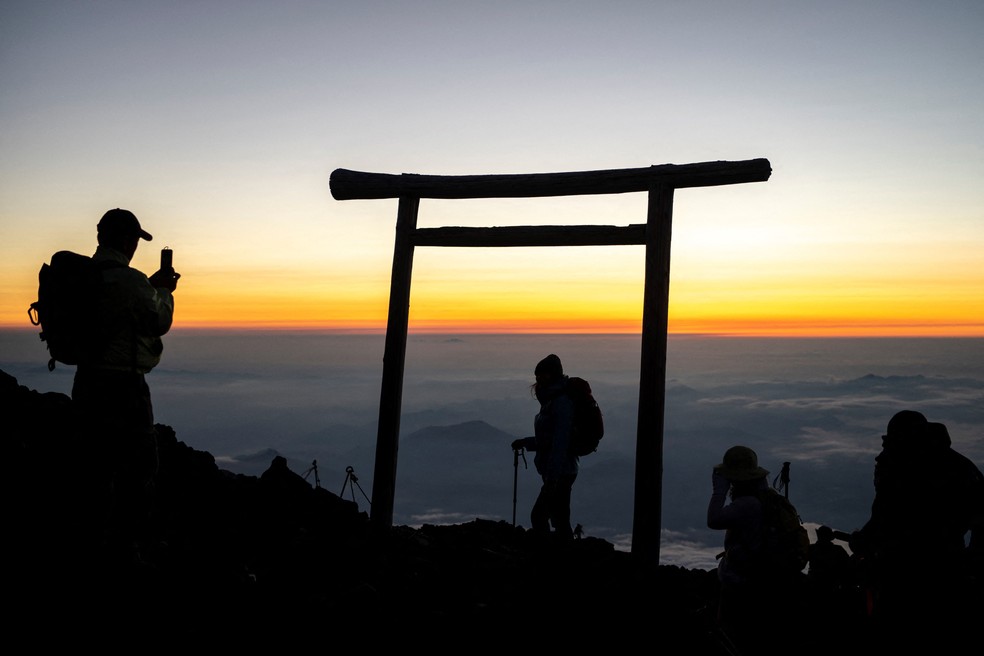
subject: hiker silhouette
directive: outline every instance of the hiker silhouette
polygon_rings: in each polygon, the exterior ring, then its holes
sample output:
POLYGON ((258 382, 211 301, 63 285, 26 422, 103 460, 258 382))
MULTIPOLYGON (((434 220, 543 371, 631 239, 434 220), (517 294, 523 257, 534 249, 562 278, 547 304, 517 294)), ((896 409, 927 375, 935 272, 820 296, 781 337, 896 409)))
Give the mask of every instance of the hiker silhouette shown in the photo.
POLYGON ((767 642, 792 640, 797 632, 802 594, 795 579, 775 576, 762 566, 762 556, 765 546, 765 513, 759 495, 770 489, 767 480, 769 471, 759 466, 756 451, 738 444, 726 450, 721 463, 712 467, 712 491, 707 512, 707 527, 725 531, 724 550, 719 556, 717 572, 720 589, 717 617, 718 626, 737 647, 741 653, 761 653, 767 642))
POLYGON ((100 338, 100 346, 77 365, 71 397, 86 440, 80 455, 81 472, 87 477, 83 489, 89 492, 81 501, 87 506, 87 516, 83 519, 100 554, 115 561, 121 556, 135 563, 143 563, 139 542, 145 538, 153 481, 158 465, 156 433, 151 396, 145 377, 159 362, 163 348, 161 337, 169 331, 173 320, 174 302, 172 294, 180 277, 173 269, 156 271, 150 278, 129 265, 141 240, 153 240, 132 212, 118 208, 107 211, 98 223, 94 261, 116 263, 102 269, 94 316, 100 338))
POLYGON ((850 546, 864 568, 872 600, 872 618, 886 636, 913 636, 913 630, 925 629, 924 637, 937 640, 946 635, 955 635, 970 622, 980 620, 982 592, 980 568, 984 526, 984 476, 973 462, 952 448, 949 432, 944 424, 929 422, 922 413, 905 409, 893 415, 882 438, 882 450, 875 459, 874 478, 875 494, 868 522, 851 536, 850 546))
MULTIPOLYGON (((834 542, 834 530, 827 526, 819 526, 816 530, 816 541, 809 546, 809 565, 807 576, 812 606, 810 612, 814 625, 852 627, 859 631, 866 621, 864 593, 859 582, 854 559, 843 546, 834 542)), ((839 534, 842 539, 848 536, 839 534)))
POLYGON ((844 547, 834 542, 834 530, 827 526, 819 526, 816 530, 816 540, 810 547, 808 576, 815 589, 834 592, 851 587, 854 583, 853 566, 850 555, 844 547))
POLYGON ((570 519, 570 507, 572 488, 579 472, 579 458, 571 453, 569 448, 574 409, 572 400, 564 393, 568 378, 564 373, 560 357, 551 353, 537 364, 534 371, 536 381, 531 387, 531 392, 540 404, 540 410, 534 418, 534 435, 514 440, 511 445, 514 450, 523 449, 535 452, 534 465, 542 480, 542 486, 531 511, 531 529, 536 536, 554 536, 562 542, 573 540, 574 534, 570 519))

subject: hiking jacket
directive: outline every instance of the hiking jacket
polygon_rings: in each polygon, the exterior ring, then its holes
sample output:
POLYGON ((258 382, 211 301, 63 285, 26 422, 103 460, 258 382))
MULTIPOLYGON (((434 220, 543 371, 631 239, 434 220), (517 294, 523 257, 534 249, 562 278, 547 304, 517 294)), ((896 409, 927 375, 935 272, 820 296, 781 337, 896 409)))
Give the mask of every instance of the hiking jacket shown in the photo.
POLYGON ((107 340, 99 355, 79 366, 93 369, 149 373, 159 362, 164 345, 160 337, 168 332, 172 324, 174 304, 172 292, 164 288, 155 288, 144 273, 131 267, 124 253, 100 244, 92 258, 97 262, 114 262, 121 266, 108 266, 102 272, 102 285, 97 311, 100 330, 107 340))
POLYGON ((892 564, 904 564, 909 567, 918 562, 944 563, 957 567, 964 556, 966 533, 971 532, 971 546, 981 552, 980 532, 984 529, 984 476, 974 463, 953 449, 948 434, 943 432, 908 441, 885 439, 881 453, 876 458, 874 478, 875 492, 870 518, 854 538, 854 546, 866 555, 878 557, 892 564))
MULTIPOLYGON (((762 504, 754 494, 748 494, 735 497, 726 505, 728 493, 715 490, 708 505, 707 518, 708 527, 715 530, 725 530, 724 551, 720 558, 718 566, 718 577, 722 584, 741 584, 755 581, 759 574, 754 567, 756 557, 763 548, 763 527, 764 515, 762 504)), ((768 482, 763 477, 759 483, 758 492, 768 488, 768 482)))
POLYGON ((564 393, 567 385, 568 377, 564 376, 559 380, 538 392, 538 397, 541 407, 534 420, 534 436, 524 438, 524 446, 527 450, 535 452, 534 464, 537 471, 545 481, 556 481, 563 477, 572 477, 577 475, 579 468, 579 458, 569 452, 574 406, 572 399, 564 393))

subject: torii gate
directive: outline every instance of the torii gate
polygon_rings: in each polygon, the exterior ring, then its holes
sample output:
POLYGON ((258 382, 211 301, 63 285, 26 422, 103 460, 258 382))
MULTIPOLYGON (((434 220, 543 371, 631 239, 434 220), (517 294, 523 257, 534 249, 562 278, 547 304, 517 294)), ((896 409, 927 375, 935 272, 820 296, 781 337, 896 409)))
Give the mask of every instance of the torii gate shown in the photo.
POLYGON ((659 564, 668 303, 673 195, 675 189, 767 181, 772 173, 768 159, 658 165, 642 168, 534 174, 443 176, 411 174, 394 175, 337 169, 330 176, 330 190, 335 200, 399 198, 384 356, 370 521, 385 528, 392 527, 413 256, 415 246, 502 247, 620 245, 646 245, 645 275, 631 552, 653 565, 659 564), (449 199, 540 197, 611 194, 644 191, 649 193, 647 222, 623 227, 583 225, 533 226, 473 228, 465 227, 416 228, 420 198, 449 199))

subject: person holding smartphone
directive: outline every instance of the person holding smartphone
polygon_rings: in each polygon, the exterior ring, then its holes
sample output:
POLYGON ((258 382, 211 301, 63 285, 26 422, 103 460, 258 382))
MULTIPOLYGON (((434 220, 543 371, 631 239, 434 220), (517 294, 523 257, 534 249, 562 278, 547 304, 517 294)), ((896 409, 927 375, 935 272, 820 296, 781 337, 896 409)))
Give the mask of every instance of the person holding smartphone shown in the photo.
POLYGON ((171 329, 174 312, 174 293, 180 276, 169 262, 170 250, 161 256, 164 266, 150 277, 129 265, 141 240, 152 241, 152 236, 142 228, 136 216, 128 210, 117 208, 105 212, 97 226, 97 246, 93 259, 99 269, 99 287, 91 318, 96 324, 100 342, 77 367, 72 390, 72 400, 87 441, 79 455, 86 481, 82 486, 80 528, 88 533, 101 556, 117 562, 122 558, 134 564, 143 564, 140 543, 149 536, 144 535, 150 510, 150 493, 158 465, 156 432, 150 391, 144 376, 159 364, 163 349, 162 337, 171 329))

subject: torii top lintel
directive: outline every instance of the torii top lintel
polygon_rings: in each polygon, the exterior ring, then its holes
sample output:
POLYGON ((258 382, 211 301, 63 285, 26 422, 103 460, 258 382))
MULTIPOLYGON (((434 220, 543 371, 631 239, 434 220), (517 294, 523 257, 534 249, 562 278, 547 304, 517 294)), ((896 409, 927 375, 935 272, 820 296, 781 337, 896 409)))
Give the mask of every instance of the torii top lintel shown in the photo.
POLYGON ((341 169, 334 170, 329 181, 332 197, 337 200, 398 198, 402 197, 447 199, 529 197, 614 194, 646 191, 658 183, 674 188, 714 186, 767 181, 773 171, 767 158, 740 161, 717 161, 679 165, 667 164, 638 168, 551 173, 444 176, 439 175, 370 173, 341 169))

